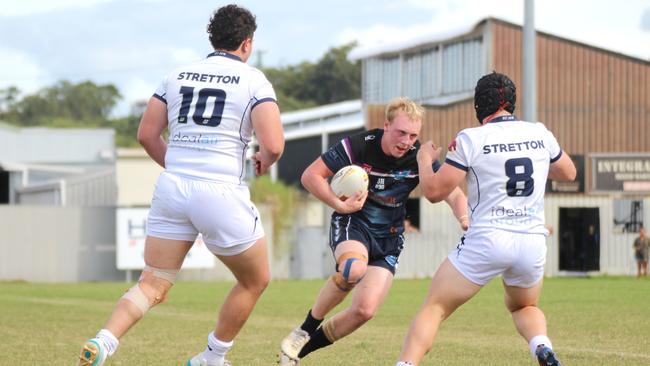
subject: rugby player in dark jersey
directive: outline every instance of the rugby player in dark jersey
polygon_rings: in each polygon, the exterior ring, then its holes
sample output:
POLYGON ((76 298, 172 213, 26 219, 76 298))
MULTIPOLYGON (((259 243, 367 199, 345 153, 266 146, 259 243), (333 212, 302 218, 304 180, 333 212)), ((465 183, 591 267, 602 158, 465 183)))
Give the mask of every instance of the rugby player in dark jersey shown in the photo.
MULTIPOLYGON (((406 98, 397 98, 387 105, 384 128, 367 131, 345 138, 313 162, 303 173, 301 181, 304 187, 316 197, 334 209, 331 220, 330 245, 336 261, 336 273, 328 279, 302 325, 294 329, 281 343, 280 365, 298 365, 301 358, 318 349, 329 345, 353 332, 373 317, 390 289, 400 253, 404 245, 404 223, 406 212, 405 204, 410 193, 419 184, 417 156, 419 145, 417 140, 422 126, 423 108, 406 98), (340 169, 352 163, 365 169, 370 177, 368 191, 343 200, 335 196, 326 180, 340 169), (326 315, 346 297, 354 288, 351 306, 321 324, 326 315)), ((467 213, 467 199, 460 189, 456 188, 446 199, 465 231, 469 223, 467 213)), ((435 160, 432 169, 437 170, 441 165, 435 160)))

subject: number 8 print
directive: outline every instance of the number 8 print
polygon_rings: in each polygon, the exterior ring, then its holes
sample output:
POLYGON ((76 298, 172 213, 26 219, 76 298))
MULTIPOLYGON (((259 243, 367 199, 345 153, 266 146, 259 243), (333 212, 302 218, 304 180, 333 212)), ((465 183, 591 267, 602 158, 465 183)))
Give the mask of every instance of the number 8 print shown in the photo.
POLYGON ((531 159, 527 158, 513 158, 515 159, 510 159, 505 162, 505 174, 509 179, 506 183, 507 196, 530 196, 534 190, 534 179, 532 178, 533 170, 533 165, 531 159))

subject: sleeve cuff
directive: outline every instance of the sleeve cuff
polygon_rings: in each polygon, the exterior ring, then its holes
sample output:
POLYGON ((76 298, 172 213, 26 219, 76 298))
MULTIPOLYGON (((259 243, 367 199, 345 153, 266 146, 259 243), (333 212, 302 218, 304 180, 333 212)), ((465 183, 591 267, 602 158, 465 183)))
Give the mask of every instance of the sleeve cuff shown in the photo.
POLYGON ((153 97, 157 99, 166 104, 167 104, 167 103, 166 99, 162 96, 154 93, 152 96, 153 97))
POLYGON ((251 106, 251 110, 255 108, 258 105, 265 102, 272 102, 276 103, 278 102, 274 99, 270 97, 266 97, 268 98, 263 98, 258 100, 251 106))
POLYGON ((446 158, 445 163, 446 163, 464 171, 468 172, 468 167, 465 166, 459 163, 448 158, 446 158))
POLYGON ((561 149, 559 153, 555 158, 551 158, 550 163, 554 163, 555 161, 559 160, 563 153, 563 152, 561 149))

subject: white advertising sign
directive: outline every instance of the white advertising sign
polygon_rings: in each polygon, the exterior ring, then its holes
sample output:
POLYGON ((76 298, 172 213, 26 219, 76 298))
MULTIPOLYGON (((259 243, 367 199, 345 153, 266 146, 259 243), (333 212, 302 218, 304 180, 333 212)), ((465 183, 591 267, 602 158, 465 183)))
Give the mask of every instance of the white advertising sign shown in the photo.
MULTIPOLYGON (((149 209, 145 208, 118 208, 116 220, 117 258, 117 268, 121 270, 139 270, 144 268, 144 246, 147 230, 146 231, 147 217, 149 209)), ((184 261, 182 268, 212 268, 214 265, 214 255, 206 248, 200 235, 199 235, 184 261)))

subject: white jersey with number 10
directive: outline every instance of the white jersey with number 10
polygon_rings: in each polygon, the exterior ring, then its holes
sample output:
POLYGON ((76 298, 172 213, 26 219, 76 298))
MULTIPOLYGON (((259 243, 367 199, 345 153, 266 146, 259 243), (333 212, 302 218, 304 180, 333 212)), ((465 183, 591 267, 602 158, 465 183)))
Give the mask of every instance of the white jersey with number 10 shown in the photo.
POLYGON ((218 51, 209 55, 206 59, 178 68, 168 75, 155 92, 154 96, 167 104, 169 137, 165 163, 168 172, 188 177, 233 184, 242 184, 244 178, 246 151, 252 136, 253 129, 250 117, 252 109, 260 103, 276 101, 276 95, 271 85, 262 72, 248 65, 235 55, 218 51))
POLYGON ((516 120, 515 116, 501 116, 483 126, 465 129, 459 133, 456 139, 456 150, 447 154, 446 163, 467 171, 468 204, 471 216, 470 229, 493 228, 523 233, 548 234, 544 224, 544 194, 550 164, 560 158, 562 152, 555 137, 542 123, 533 123, 516 120))

